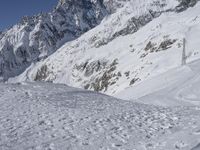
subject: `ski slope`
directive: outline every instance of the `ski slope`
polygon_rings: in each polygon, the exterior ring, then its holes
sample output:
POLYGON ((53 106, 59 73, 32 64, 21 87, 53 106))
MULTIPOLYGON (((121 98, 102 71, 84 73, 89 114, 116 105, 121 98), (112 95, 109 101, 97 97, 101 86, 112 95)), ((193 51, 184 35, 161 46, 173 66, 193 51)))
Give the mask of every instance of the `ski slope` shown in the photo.
POLYGON ((124 99, 150 104, 166 106, 189 105, 200 105, 200 66, 200 60, 196 60, 196 61, 191 62, 184 66, 180 66, 176 68, 170 70, 162 74, 149 79, 142 82, 136 86, 127 89, 121 92, 116 95, 115 96, 119 98, 124 99))
POLYGON ((25 83, 21 84, 0 84, 0 149, 3 150, 131 150, 195 150, 199 149, 200 141, 200 121, 199 119, 200 107, 183 107, 167 108, 141 104, 120 100, 101 94, 68 87, 64 85, 59 85, 47 83, 25 83))

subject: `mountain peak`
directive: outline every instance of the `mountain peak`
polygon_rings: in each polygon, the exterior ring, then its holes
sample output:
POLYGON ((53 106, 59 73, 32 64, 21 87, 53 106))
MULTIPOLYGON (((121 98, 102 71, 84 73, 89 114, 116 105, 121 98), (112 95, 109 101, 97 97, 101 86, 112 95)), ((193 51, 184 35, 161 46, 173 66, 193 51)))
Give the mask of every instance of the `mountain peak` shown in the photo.
POLYGON ((57 8, 58 7, 65 5, 67 2, 71 2, 73 0, 59 0, 57 8))
POLYGON ((4 35, 0 34, 0 51, 3 53, 0 57, 0 76, 3 76, 5 78, 18 75, 24 71, 31 63, 42 59, 43 58, 47 57, 51 54, 66 42, 73 40, 92 28, 98 25, 104 17, 108 14, 106 9, 103 4, 103 0, 59 0, 56 8, 51 12, 43 14, 43 13, 38 14, 31 17, 27 16, 23 17, 21 21, 16 25, 7 30, 4 35))
POLYGON ((103 4, 103 0, 59 0, 58 4, 58 8, 60 6, 65 6, 66 4, 71 5, 77 5, 78 6, 79 5, 86 6, 86 7, 93 4, 103 4))

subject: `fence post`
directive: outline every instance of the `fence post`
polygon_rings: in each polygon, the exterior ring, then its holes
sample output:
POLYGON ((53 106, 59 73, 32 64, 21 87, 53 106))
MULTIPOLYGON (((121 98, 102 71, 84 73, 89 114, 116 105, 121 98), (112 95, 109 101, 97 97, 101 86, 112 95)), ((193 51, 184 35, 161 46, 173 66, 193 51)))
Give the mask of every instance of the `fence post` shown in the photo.
POLYGON ((183 38, 183 45, 182 58, 182 66, 185 65, 186 65, 186 40, 187 39, 183 38))

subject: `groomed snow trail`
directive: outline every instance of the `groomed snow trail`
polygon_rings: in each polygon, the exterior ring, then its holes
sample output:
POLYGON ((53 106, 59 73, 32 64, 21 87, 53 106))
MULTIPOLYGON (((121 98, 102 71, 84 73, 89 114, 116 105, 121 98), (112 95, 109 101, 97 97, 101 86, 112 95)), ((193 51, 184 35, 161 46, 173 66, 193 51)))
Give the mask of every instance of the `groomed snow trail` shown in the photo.
POLYGON ((25 83, 21 84, 0 84, 0 150, 101 150, 176 150, 195 150, 199 148, 200 142, 200 122, 199 117, 200 111, 200 107, 183 107, 165 108, 119 100, 105 95, 73 88, 62 85, 56 85, 48 83, 25 83))
POLYGON ((146 104, 149 104, 161 106, 196 106, 200 106, 200 98, 199 100, 200 94, 200 69, 199 67, 200 63, 200 59, 190 62, 183 66, 179 66, 179 67, 172 69, 164 73, 144 81, 137 85, 127 89, 116 95, 115 96, 119 98, 129 100, 146 104))

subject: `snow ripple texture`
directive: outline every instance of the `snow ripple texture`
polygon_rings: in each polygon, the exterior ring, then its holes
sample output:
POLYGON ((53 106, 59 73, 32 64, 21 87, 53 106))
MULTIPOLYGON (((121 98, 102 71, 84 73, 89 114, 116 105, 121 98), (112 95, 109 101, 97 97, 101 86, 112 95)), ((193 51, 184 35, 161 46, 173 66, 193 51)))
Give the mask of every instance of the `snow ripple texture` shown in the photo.
POLYGON ((0 84, 0 149, 3 150, 101 150, 177 150, 198 150, 200 147, 200 121, 199 119, 200 107, 177 107, 165 108, 119 100, 105 95, 73 88, 63 85, 55 85, 48 83, 24 83, 22 84, 0 84))

